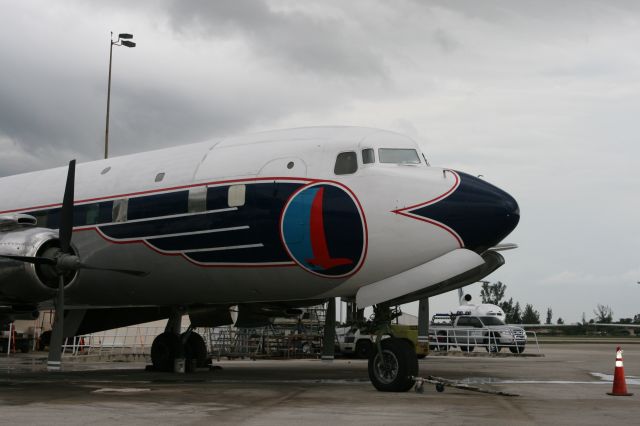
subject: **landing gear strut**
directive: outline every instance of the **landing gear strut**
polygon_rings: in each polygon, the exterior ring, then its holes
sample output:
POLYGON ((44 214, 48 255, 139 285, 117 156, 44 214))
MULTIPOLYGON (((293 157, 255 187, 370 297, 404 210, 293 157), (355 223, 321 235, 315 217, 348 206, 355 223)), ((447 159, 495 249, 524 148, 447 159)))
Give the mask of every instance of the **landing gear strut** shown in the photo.
POLYGON ((397 310, 391 310, 389 305, 374 305, 374 317, 372 325, 377 335, 377 340, 368 362, 368 374, 373 385, 377 390, 385 392, 406 392, 412 388, 415 381, 414 377, 418 376, 418 362, 414 346, 408 339, 394 338, 390 326, 392 320, 400 314, 397 310), (392 335, 390 338, 382 339, 382 335, 392 335))

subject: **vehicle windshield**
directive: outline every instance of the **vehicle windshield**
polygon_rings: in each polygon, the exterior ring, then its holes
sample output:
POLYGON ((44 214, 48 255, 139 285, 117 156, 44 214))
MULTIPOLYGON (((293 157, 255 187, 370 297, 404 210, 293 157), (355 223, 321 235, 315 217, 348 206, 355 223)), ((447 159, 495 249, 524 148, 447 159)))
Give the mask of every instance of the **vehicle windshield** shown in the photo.
POLYGON ((506 325, 505 324, 502 319, 498 318, 499 317, 488 316, 479 317, 485 326, 502 325, 506 325))
POLYGON ((416 150, 414 149, 402 149, 380 148, 378 151, 379 161, 382 163, 411 164, 420 164, 420 159, 416 150))

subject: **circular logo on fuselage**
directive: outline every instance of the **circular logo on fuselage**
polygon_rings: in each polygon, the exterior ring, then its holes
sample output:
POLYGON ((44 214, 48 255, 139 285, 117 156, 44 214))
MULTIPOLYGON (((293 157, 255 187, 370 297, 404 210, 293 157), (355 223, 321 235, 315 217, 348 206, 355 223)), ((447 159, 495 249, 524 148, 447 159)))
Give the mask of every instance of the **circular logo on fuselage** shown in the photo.
POLYGON ((322 182, 308 185, 295 192, 284 207, 280 223, 282 241, 291 258, 301 267, 314 274, 332 278, 345 277, 358 271, 366 255, 367 239, 366 222, 361 208, 355 196, 345 187, 334 183, 322 182))

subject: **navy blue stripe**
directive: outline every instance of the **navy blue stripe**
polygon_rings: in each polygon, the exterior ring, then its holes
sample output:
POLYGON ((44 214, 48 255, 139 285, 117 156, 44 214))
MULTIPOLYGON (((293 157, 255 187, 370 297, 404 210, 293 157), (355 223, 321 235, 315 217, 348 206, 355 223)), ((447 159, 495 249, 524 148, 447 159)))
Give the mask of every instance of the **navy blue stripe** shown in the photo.
MULTIPOLYGON (((246 194, 245 205, 231 211, 215 212, 168 218, 158 218, 132 223, 123 223, 100 226, 101 231, 111 239, 144 239, 154 237, 146 240, 153 246, 161 250, 186 252, 189 257, 198 262, 211 263, 248 263, 285 262, 290 260, 281 242, 279 226, 281 213, 290 195, 304 184, 298 183, 266 182, 246 184, 246 194), (206 252, 188 253, 189 250, 246 245, 262 243, 265 247, 236 249, 206 252), (249 229, 167 237, 161 235, 178 234, 242 226, 249 226, 249 229)), ((221 209, 228 208, 228 185, 208 189, 207 209, 221 209)))
POLYGON ((247 225, 246 218, 241 217, 236 211, 226 211, 228 212, 208 213, 168 218, 151 219, 147 221, 131 223, 114 224, 99 227, 101 231, 110 238, 119 239, 125 239, 140 238, 152 236, 159 236, 165 234, 171 234, 192 232, 227 227, 247 225))
POLYGON ((187 257, 195 261, 203 263, 223 263, 227 264, 242 263, 255 263, 278 262, 285 262, 291 260, 282 249, 274 251, 273 247, 255 247, 249 248, 220 251, 205 252, 186 253, 187 257))
POLYGON ((238 230, 183 236, 157 238, 146 240, 155 247, 162 250, 173 251, 179 250, 184 251, 207 248, 242 245, 260 243, 249 229, 238 230))

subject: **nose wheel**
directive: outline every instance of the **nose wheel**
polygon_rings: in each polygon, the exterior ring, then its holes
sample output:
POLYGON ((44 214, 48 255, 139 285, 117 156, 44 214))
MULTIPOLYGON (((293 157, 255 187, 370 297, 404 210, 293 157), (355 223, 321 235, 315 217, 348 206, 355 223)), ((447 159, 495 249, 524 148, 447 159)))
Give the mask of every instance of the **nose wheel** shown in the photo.
POLYGON ((385 392, 405 392, 409 390, 413 387, 418 371, 418 362, 415 350, 411 343, 405 339, 393 338, 388 338, 381 341, 378 350, 374 350, 369 359, 368 368, 369 377, 373 385, 377 390, 385 392))

